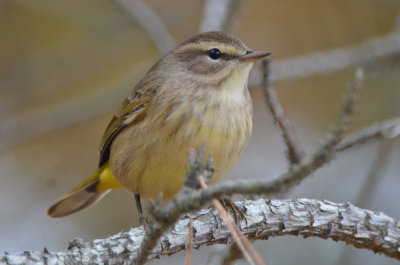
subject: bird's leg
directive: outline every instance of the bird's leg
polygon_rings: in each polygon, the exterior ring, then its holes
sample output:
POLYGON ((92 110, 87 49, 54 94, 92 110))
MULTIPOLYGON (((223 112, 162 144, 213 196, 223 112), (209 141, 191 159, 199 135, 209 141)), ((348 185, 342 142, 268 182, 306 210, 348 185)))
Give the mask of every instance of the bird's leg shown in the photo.
POLYGON ((136 204, 137 209, 139 214, 139 218, 142 218, 143 217, 143 213, 141 203, 140 195, 138 194, 134 194, 134 196, 136 204))
POLYGON ((150 218, 145 217, 143 214, 143 212, 141 204, 140 194, 135 194, 134 192, 134 196, 136 204, 136 205, 139 215, 139 219, 140 223, 144 225, 146 232, 147 230, 147 225, 151 223, 151 222, 150 218))
POLYGON ((231 212, 232 216, 233 215, 235 223, 238 224, 239 224, 240 220, 246 220, 244 215, 240 208, 239 208, 233 203, 228 199, 224 197, 221 197, 218 199, 227 211, 231 212))

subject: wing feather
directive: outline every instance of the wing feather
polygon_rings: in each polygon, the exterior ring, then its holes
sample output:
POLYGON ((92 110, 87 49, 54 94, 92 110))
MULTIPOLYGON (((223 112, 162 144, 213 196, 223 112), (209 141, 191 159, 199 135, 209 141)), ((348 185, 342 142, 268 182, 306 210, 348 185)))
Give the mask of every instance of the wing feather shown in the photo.
POLYGON ((143 117, 156 94, 157 94, 165 80, 163 74, 159 71, 160 61, 154 65, 140 82, 136 86, 129 97, 125 99, 121 105, 119 110, 113 117, 109 123, 102 138, 99 151, 100 155, 99 168, 108 161, 110 153, 110 148, 113 141, 121 131, 129 125, 137 121, 139 117, 143 117))
POLYGON ((155 94, 156 90, 151 90, 151 93, 140 94, 139 96, 135 96, 125 99, 119 110, 113 117, 109 123, 102 138, 100 147, 99 151, 100 155, 99 168, 107 162, 109 158, 110 148, 113 141, 118 134, 126 127, 134 122, 139 117, 143 115, 146 111, 155 94))

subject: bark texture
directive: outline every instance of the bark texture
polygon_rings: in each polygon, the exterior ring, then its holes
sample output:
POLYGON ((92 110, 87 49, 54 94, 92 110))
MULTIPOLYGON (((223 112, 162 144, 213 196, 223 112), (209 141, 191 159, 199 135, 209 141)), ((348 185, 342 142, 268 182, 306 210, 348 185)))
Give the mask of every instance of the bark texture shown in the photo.
MULTIPOLYGON (((289 200, 266 200, 262 199, 253 201, 247 200, 235 203, 242 211, 246 219, 239 220, 239 227, 248 238, 254 240, 265 240, 272 236, 293 235, 307 237, 311 236, 342 241, 359 248, 368 249, 380 254, 400 260, 400 225, 399 221, 383 213, 359 208, 349 203, 338 203, 301 198, 289 200)), ((14 254, 6 253, 0 257, 0 264, 130 264, 135 258, 140 247, 145 234, 143 227, 132 228, 129 232, 120 233, 105 239, 101 239, 86 243, 79 239, 72 240, 68 250, 59 252, 50 252, 46 250, 39 252, 25 252, 14 254)), ((203 245, 208 245, 233 242, 230 231, 222 221, 215 209, 206 209, 200 211, 192 216, 194 232, 193 239, 193 247, 199 248, 203 245)), ((188 243, 188 218, 184 217, 176 223, 174 229, 163 236, 150 255, 150 260, 165 255, 170 255, 185 249, 188 243)))

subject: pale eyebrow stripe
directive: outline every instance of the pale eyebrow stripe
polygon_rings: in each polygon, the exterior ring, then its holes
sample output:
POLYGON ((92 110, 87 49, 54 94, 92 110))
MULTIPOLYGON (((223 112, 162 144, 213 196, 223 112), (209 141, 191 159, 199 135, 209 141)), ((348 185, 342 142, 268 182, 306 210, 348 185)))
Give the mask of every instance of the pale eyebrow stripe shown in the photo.
POLYGON ((233 47, 229 45, 224 45, 220 43, 214 42, 198 42, 196 43, 191 43, 181 47, 179 49, 180 52, 184 52, 188 50, 194 50, 196 49, 202 51, 207 51, 213 48, 215 48, 219 49, 222 53, 231 55, 236 56, 240 56, 246 54, 246 50, 240 50, 237 48, 233 47))

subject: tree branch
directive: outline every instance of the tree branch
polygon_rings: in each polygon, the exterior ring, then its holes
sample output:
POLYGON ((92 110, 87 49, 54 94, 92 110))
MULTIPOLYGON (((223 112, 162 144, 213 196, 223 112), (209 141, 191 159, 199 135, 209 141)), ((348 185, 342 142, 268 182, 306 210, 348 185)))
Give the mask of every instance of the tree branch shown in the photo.
MULTIPOLYGON (((272 65, 271 73, 272 71, 271 82, 285 81, 298 78, 303 78, 314 75, 330 73, 351 67, 359 66, 378 59, 396 55, 400 53, 400 32, 396 31, 383 37, 373 38, 368 40, 358 45, 354 45, 329 51, 321 52, 316 52, 303 56, 289 58, 278 61, 272 65)), ((253 85, 258 84, 262 76, 262 71, 254 71, 255 78, 250 79, 250 84, 253 85)))
POLYGON ((161 55, 165 54, 167 52, 175 46, 174 42, 172 38, 169 34, 167 28, 164 23, 154 11, 148 7, 145 3, 140 0, 115 0, 118 4, 126 10, 130 16, 136 20, 147 32, 152 39, 154 43, 158 49, 161 55))
POLYGON ((264 95, 265 101, 273 117, 274 122, 280 130, 283 139, 287 149, 286 154, 290 165, 299 163, 305 154, 302 148, 298 142, 295 133, 288 120, 279 101, 276 93, 276 89, 271 85, 270 78, 270 67, 271 61, 269 58, 262 60, 262 65, 263 79, 262 83, 260 87, 264 95))
MULTIPOLYGON (((289 235, 308 237, 310 236, 343 241, 356 247, 367 249, 386 256, 400 260, 400 225, 399 221, 383 213, 358 208, 348 203, 344 204, 325 201, 306 199, 278 200, 261 200, 236 202, 236 206, 241 209, 245 217, 239 224, 242 231, 250 240, 266 240, 270 237, 289 235)), ((17 254, 5 254, 0 257, 0 263, 9 265, 14 264, 102 264, 124 264, 137 257, 137 252, 141 246, 142 240, 145 235, 144 227, 138 227, 126 232, 115 235, 108 238, 85 243, 79 240, 75 240, 67 251, 53 253, 46 250, 39 252, 25 252, 17 254)), ((204 245, 209 245, 232 242, 232 236, 214 208, 200 211, 192 216, 194 229, 193 246, 198 248, 204 245)), ((170 255, 186 249, 188 236, 188 226, 189 218, 185 217, 178 222, 172 231, 162 237, 149 256, 150 260, 165 255, 170 255)))
MULTIPOLYGON (((359 189, 357 197, 354 201, 357 206, 364 208, 369 208, 371 200, 376 194, 376 190, 385 175, 384 172, 387 168, 394 145, 390 142, 386 141, 381 143, 379 150, 376 154, 373 162, 369 171, 364 179, 363 183, 359 189)), ((336 264, 352 264, 351 260, 353 255, 353 249, 348 248, 344 247, 341 255, 336 264)))
POLYGON ((400 117, 394 117, 396 118, 389 119, 372 125, 359 130, 348 136, 335 147, 336 152, 340 152, 348 149, 356 145, 364 143, 371 140, 388 139, 392 139, 398 137, 400 134, 400 117))
POLYGON ((241 9, 244 5, 246 1, 244 0, 206 0, 204 4, 203 13, 200 25, 200 32, 211 31, 232 31, 236 23, 237 16, 241 9))

